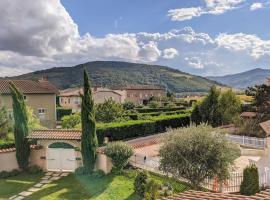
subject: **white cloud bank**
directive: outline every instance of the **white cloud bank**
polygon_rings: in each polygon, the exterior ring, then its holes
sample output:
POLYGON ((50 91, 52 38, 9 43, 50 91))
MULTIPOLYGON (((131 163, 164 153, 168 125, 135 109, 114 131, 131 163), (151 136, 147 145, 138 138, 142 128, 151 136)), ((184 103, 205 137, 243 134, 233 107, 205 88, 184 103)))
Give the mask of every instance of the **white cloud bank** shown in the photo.
MULTIPOLYGON (((216 75, 224 73, 231 73, 248 69, 255 66, 260 67, 270 66, 270 41, 261 39, 255 35, 249 35, 241 33, 231 35, 223 33, 215 37, 211 37, 206 33, 196 33, 192 28, 188 27, 178 30, 174 30, 164 33, 137 33, 109 34, 103 37, 96 38, 89 33, 80 36, 77 26, 72 19, 59 0, 24 0, 23 4, 18 0, 1 0, 0 3, 0 76, 4 76, 15 75, 45 68, 61 66, 69 66, 95 60, 116 60, 136 62, 141 62, 153 64, 162 64, 202 75, 216 75)), ((221 4, 222 1, 212 0, 208 0, 207 7, 214 13, 219 13, 223 10, 227 10, 236 5, 241 0, 226 0, 227 4, 221 4), (228 7, 228 2, 231 2, 228 7)))
POLYGON ((205 14, 219 15, 231 10, 235 9, 242 3, 246 1, 244 0, 204 0, 205 2, 205 7, 194 7, 186 8, 172 9, 168 11, 168 16, 171 17, 172 22, 173 21, 182 21, 189 20, 195 17, 198 17, 205 14))

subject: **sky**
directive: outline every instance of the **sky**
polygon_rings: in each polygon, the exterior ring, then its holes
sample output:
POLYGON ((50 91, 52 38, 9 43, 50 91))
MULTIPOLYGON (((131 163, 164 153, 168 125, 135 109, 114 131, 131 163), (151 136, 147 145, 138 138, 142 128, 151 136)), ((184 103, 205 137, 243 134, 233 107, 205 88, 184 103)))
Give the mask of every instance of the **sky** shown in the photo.
POLYGON ((0 77, 17 75, 34 71, 53 67, 72 66, 90 61, 103 60, 111 60, 163 65, 201 76, 217 76, 242 72, 256 68, 270 69, 270 0, 138 0, 134 1, 128 0, 28 0, 0 0, 0 77))

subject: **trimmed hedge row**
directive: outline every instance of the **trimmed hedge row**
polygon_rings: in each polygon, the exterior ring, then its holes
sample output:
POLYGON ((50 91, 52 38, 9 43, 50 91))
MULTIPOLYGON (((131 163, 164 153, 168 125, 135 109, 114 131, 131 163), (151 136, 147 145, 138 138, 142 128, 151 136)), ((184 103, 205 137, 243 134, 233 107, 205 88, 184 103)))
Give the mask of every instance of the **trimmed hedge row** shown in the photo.
POLYGON ((175 111, 159 112, 143 113, 139 113, 138 115, 137 113, 126 115, 129 117, 133 120, 137 120, 139 119, 139 115, 144 116, 149 116, 151 117, 163 115, 168 115, 183 114, 191 113, 191 110, 177 110, 179 111, 175 111))
POLYGON ((104 137, 108 137, 110 141, 123 140, 155 134, 165 132, 167 128, 172 127, 170 128, 174 128, 186 126, 190 124, 190 114, 176 114, 178 115, 173 115, 154 117, 149 120, 136 120, 116 123, 98 124, 97 130, 97 134, 99 142, 101 145, 104 141, 104 137))
POLYGON ((57 120, 61 120, 62 118, 63 117, 69 115, 73 114, 72 113, 72 109, 67 108, 57 107, 56 111, 57 113, 57 120))
POLYGON ((15 143, 12 141, 0 141, 0 149, 12 148, 15 147, 15 143))
POLYGON ((136 108, 135 110, 139 112, 140 113, 147 113, 158 112, 162 112, 175 111, 184 110, 187 108, 185 107, 176 107, 172 108, 136 108))

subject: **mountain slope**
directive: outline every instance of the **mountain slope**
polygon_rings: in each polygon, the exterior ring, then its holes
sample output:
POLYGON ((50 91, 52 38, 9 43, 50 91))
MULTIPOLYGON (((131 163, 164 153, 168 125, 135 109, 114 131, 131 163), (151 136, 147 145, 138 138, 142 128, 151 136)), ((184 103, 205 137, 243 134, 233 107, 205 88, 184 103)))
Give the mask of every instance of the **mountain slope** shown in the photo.
POLYGON ((163 66, 132 63, 112 61, 97 61, 93 62, 90 62, 72 67, 58 67, 26 74, 10 78, 17 79, 37 79, 43 76, 46 77, 60 89, 81 86, 83 81, 83 70, 86 66, 94 86, 105 86, 109 87, 122 85, 122 86, 130 84, 137 84, 160 85, 165 87, 174 92, 206 92, 215 82, 202 77, 196 76, 163 66))
POLYGON ((266 83, 266 78, 270 76, 270 70, 266 69, 257 68, 255 69, 241 73, 230 75, 223 76, 217 77, 207 77, 208 79, 233 87, 241 89, 244 89, 248 87, 249 86, 253 86, 253 85, 266 83))

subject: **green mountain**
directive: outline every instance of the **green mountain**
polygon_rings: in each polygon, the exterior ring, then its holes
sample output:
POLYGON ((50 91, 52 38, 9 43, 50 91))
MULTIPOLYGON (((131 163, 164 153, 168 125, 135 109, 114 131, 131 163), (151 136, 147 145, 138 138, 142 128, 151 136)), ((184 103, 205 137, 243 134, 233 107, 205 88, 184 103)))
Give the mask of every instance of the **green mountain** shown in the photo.
POLYGON ((178 70, 163 66, 155 65, 150 65, 134 63, 111 61, 97 61, 93 62, 90 62, 72 67, 60 67, 43 70, 30 73, 14 77, 8 77, 11 79, 38 79, 42 77, 45 77, 60 89, 82 86, 83 78, 83 70, 86 66, 94 86, 104 86, 108 87, 119 86, 123 86, 132 84, 147 85, 159 85, 164 87, 173 92, 181 93, 182 92, 207 92, 213 84, 220 85, 214 81, 209 80, 205 78, 182 72, 178 70))
POLYGON ((242 89, 244 89, 250 86, 254 86, 253 85, 266 83, 266 78, 270 76, 270 71, 269 69, 265 69, 258 68, 244 72, 236 74, 229 75, 217 77, 207 77, 207 78, 235 88, 242 89))

